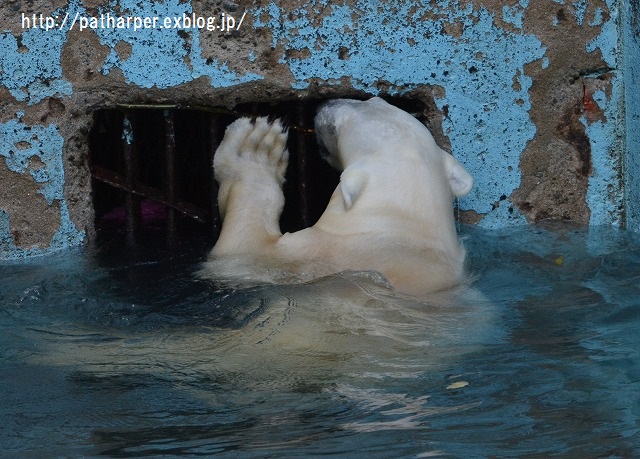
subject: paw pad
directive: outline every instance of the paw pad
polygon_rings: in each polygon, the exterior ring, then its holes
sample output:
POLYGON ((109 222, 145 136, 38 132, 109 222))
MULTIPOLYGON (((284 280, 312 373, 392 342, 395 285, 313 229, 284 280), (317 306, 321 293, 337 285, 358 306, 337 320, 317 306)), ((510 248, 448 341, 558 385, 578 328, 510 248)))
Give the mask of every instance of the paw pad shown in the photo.
POLYGON ((265 173, 273 175, 280 184, 283 182, 288 160, 288 153, 286 145, 288 135, 278 118, 271 123, 267 117, 260 117, 253 122, 248 118, 240 118, 228 126, 223 140, 217 150, 214 157, 214 166, 217 180, 222 180, 227 176, 237 176, 252 171, 261 170, 265 173))

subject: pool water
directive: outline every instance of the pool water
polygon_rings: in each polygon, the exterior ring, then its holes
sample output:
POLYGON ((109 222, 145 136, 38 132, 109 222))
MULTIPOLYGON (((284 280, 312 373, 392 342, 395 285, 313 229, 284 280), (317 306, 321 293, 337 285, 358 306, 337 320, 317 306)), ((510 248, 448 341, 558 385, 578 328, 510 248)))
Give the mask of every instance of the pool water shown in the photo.
POLYGON ((208 248, 206 240, 166 245, 151 237, 135 249, 116 243, 25 261, 0 263, 0 454, 4 457, 284 457, 321 456, 382 458, 413 457, 640 457, 640 235, 610 229, 557 226, 488 231, 463 227, 473 286, 417 300, 394 294, 374 273, 345 273, 301 285, 261 286, 237 289, 198 279, 194 275, 208 248))

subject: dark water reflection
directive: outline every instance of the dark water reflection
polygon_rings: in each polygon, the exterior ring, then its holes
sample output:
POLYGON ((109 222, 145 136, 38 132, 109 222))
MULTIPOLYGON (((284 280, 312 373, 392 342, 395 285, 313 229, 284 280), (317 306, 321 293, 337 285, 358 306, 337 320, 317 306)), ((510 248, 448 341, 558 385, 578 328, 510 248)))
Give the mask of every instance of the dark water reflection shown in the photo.
POLYGON ((319 280, 308 285, 260 286, 236 291, 193 278, 207 245, 197 241, 170 249, 153 241, 134 252, 116 247, 73 252, 36 260, 0 263, 0 449, 6 457, 153 457, 162 456, 281 457, 333 455, 340 457, 636 457, 640 455, 640 241, 637 235, 608 229, 538 228, 494 232, 465 228, 475 290, 435 296, 420 302, 395 295, 373 276, 353 273, 319 280))

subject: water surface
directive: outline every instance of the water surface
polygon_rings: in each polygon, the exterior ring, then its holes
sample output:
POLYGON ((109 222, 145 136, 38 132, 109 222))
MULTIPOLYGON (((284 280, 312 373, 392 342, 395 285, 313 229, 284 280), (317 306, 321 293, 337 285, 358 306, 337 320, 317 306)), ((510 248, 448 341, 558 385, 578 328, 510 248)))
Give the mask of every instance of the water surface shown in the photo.
POLYGON ((0 263, 0 454, 9 457, 176 457, 282 457, 334 455, 342 457, 639 457, 640 449, 640 238, 634 234, 603 228, 537 227, 490 232, 464 227, 474 288, 416 300, 396 295, 371 273, 347 273, 306 284, 233 289, 194 278, 208 244, 195 240, 167 247, 152 238, 134 251, 115 244, 26 261, 0 263))

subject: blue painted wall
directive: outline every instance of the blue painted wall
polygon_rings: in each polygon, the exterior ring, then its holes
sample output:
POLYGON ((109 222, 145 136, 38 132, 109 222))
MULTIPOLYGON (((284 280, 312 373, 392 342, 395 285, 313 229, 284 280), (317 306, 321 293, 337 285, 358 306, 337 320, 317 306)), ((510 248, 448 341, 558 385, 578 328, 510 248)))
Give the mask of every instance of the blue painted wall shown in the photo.
MULTIPOLYGON (((244 33, 266 29, 271 36, 271 47, 280 53, 278 65, 286 67, 290 76, 286 83, 294 90, 307 91, 312 84, 335 85, 348 84, 355 89, 377 95, 382 81, 390 93, 399 95, 424 85, 443 88, 435 103, 446 113, 442 125, 453 152, 476 178, 476 188, 460 202, 460 208, 486 215, 479 224, 491 228, 527 222, 514 206, 493 204, 503 196, 509 197, 520 184, 519 158, 537 130, 530 117, 532 81, 524 67, 532 65, 544 70, 549 64, 549 52, 532 32, 524 29, 523 15, 535 2, 518 0, 496 12, 471 4, 464 6, 453 0, 426 2, 396 0, 387 2, 361 1, 330 5, 324 0, 311 0, 290 11, 274 3, 248 10, 244 33)), ((637 31, 630 30, 631 16, 638 13, 623 2, 623 27, 620 31, 617 1, 607 0, 607 20, 600 10, 587 19, 588 0, 552 0, 570 8, 581 27, 598 29, 598 38, 583 45, 588 52, 599 52, 609 67, 619 70, 621 57, 620 36, 627 52, 622 74, 614 72, 611 93, 599 92, 592 97, 606 115, 603 121, 583 122, 591 143, 593 173, 589 180, 588 198, 592 225, 622 224, 623 213, 619 210, 625 198, 617 176, 623 156, 611 155, 626 132, 620 132, 620 121, 626 119, 627 214, 630 224, 637 227, 640 165, 633 152, 640 141, 640 133, 634 121, 638 119, 638 70, 633 64, 638 55, 637 31)), ((190 47, 185 47, 184 31, 169 29, 99 29, 82 31, 96 34, 101 44, 111 50, 99 70, 107 76, 118 69, 130 88, 171 88, 207 76, 213 90, 270 79, 269 69, 246 71, 232 70, 223 59, 204 59, 202 51, 203 32, 190 29, 190 47), (131 48, 125 59, 114 50, 123 42, 131 48)), ((63 141, 56 125, 24 125, 18 110, 13 118, 0 124, 0 158, 13 173, 30 175, 47 201, 60 203, 60 228, 47 249, 16 248, 9 229, 11 215, 0 207, 0 257, 7 258, 38 254, 82 243, 83 234, 72 224, 64 194, 63 141), (35 170, 29 167, 29 158, 37 157, 46 167, 35 170), (20 141, 30 142, 31 148, 22 151, 14 147, 20 141), (37 142, 25 137, 25 126, 36 134, 37 142)), ((34 105, 51 96, 71 97, 77 88, 63 77, 61 52, 70 35, 68 27, 51 30, 33 29, 23 31, 20 42, 13 31, 0 26, 0 83, 19 104, 34 105)), ((162 2, 140 2, 136 0, 111 0, 98 10, 102 13, 176 17, 192 14, 192 3, 169 0, 162 2)), ((54 13, 60 18, 88 15, 80 0, 74 0, 54 13)), ((249 63, 259 59, 249 46, 239 58, 249 63)))
POLYGON ((11 236, 9 214, 0 208, 0 258, 20 258, 28 256, 38 255, 79 245, 83 240, 85 235, 77 229, 71 221, 67 204, 63 190, 65 178, 62 157, 63 140, 54 125, 44 126, 29 126, 17 120, 13 120, 0 125, 0 158, 4 158, 6 165, 11 172, 30 175, 34 182, 40 185, 38 191, 50 206, 56 201, 60 207, 60 225, 47 248, 22 248, 16 246, 11 236), (33 158, 39 159, 35 168, 33 158), (15 148, 19 144, 27 146, 22 148, 15 148))
POLYGON ((640 2, 636 1, 623 2, 622 8, 622 42, 624 48, 622 66, 623 74, 625 130, 624 134, 625 144, 625 169, 626 219, 628 227, 640 231, 640 2))
POLYGON ((459 7, 457 2, 441 1, 430 7, 441 18, 434 21, 421 21, 423 10, 413 8, 416 2, 390 2, 383 4, 360 0, 353 8, 357 12, 357 20, 352 19, 352 8, 338 7, 318 25, 311 25, 307 16, 308 6, 289 13, 294 19, 282 20, 286 13, 273 4, 257 14, 269 20, 256 24, 274 30, 272 46, 288 49, 317 49, 305 59, 283 59, 294 75, 296 87, 305 88, 313 78, 337 82, 345 76, 355 88, 377 95, 380 80, 391 82, 391 93, 401 93, 425 84, 444 87, 444 94, 436 102, 439 108, 448 110, 443 127, 450 140, 452 150, 474 176, 476 184, 471 194, 461 200, 460 207, 491 215, 480 223, 486 226, 502 226, 510 220, 525 224, 523 217, 505 212, 508 206, 502 206, 494 211, 491 206, 503 195, 509 196, 519 184, 519 156, 536 131, 528 116, 530 80, 524 73, 524 65, 536 61, 543 67, 545 51, 537 37, 521 32, 520 8, 505 10, 504 19, 517 25, 514 31, 497 28, 493 15, 484 8, 459 7), (447 35, 444 28, 451 24, 462 25, 462 32, 458 38, 447 35), (342 47, 352 50, 348 59, 335 59, 342 47))

